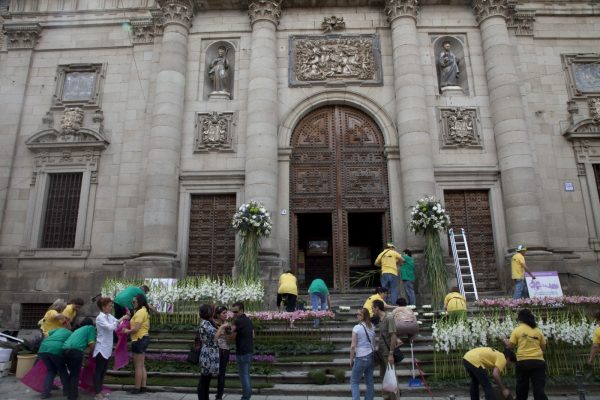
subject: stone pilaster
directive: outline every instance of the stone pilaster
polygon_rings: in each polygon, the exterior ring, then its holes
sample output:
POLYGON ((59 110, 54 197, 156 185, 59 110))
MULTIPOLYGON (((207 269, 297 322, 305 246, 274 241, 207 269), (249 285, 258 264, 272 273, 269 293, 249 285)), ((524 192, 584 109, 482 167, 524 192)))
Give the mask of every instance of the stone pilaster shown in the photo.
POLYGON ((491 113, 502 183, 502 189, 509 248, 523 242, 529 247, 543 247, 542 225, 532 151, 525 121, 524 106, 520 91, 507 28, 508 0, 473 0, 473 8, 480 26, 491 113))
POLYGON ((168 258, 175 257, 177 248, 177 230, 179 179, 179 167, 181 147, 181 136, 185 94, 187 51, 187 40, 193 17, 193 4, 191 0, 158 0, 159 5, 164 15, 164 29, 156 84, 152 122, 148 142, 148 150, 146 159, 145 194, 143 225, 142 255, 149 255, 168 258))
MULTIPOLYGON (((416 17, 418 9, 418 0, 387 0, 385 11, 391 27, 392 43, 392 51, 394 70, 394 83, 396 98, 396 121, 400 154, 400 164, 401 182, 392 183, 402 187, 403 207, 406 221, 410 221, 410 213, 409 209, 422 195, 435 195, 435 184, 433 168, 432 143, 428 122, 428 112, 425 100, 425 86, 421 70, 421 64, 417 34, 416 17)), ((407 237, 407 247, 420 247, 420 239, 410 233, 407 237)))
MULTIPOLYGON (((248 119, 246 134, 246 162, 245 201, 256 200, 261 201, 272 214, 277 219, 277 184, 278 180, 277 149, 277 128, 278 124, 276 30, 281 14, 281 0, 250 0, 249 5, 249 15, 252 28, 251 55, 249 73, 247 108, 248 119)), ((274 251, 276 240, 267 239, 262 241, 262 248, 266 251, 274 251)), ((275 237, 277 233, 273 232, 271 237, 275 237)))

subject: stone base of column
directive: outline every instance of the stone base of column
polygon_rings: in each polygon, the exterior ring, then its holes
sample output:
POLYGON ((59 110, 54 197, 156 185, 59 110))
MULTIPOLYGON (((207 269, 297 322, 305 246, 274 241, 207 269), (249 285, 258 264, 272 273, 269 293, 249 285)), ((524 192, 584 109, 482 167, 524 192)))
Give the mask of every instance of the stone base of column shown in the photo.
POLYGON ((209 101, 212 100, 230 100, 231 98, 231 94, 228 92, 223 91, 219 91, 217 92, 213 92, 209 94, 209 101))
POLYGON ((128 278, 182 278, 181 274, 182 274, 180 262, 175 257, 168 254, 155 254, 151 255, 147 254, 142 254, 141 256, 132 260, 127 260, 124 266, 123 277, 128 278))
POLYGON ((280 258, 278 253, 266 250, 261 250, 259 254, 259 260, 260 276, 264 286, 265 293, 263 301, 263 307, 267 310, 276 310, 276 299, 278 287, 279 277, 289 267, 285 261, 280 258))
POLYGON ((445 96, 464 96, 464 92, 462 87, 458 86, 447 86, 441 88, 441 94, 445 96))

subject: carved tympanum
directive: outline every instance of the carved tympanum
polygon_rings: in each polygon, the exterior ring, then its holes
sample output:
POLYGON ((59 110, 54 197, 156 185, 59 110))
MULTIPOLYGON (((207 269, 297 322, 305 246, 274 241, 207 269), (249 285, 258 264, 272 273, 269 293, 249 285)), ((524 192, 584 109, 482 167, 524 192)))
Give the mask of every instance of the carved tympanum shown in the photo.
POLYGON ((473 147, 480 148, 482 145, 480 135, 478 131, 477 120, 477 114, 476 109, 459 107, 455 108, 445 108, 441 110, 442 126, 443 133, 442 138, 442 143, 443 147, 473 147))

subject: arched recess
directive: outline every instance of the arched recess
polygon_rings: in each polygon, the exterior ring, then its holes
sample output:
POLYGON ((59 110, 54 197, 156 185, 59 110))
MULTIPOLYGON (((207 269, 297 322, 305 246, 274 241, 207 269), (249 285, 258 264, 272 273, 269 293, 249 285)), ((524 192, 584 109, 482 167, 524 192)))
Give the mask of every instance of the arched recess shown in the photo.
POLYGON ((298 121, 291 136, 289 185, 290 233, 290 263, 297 274, 301 284, 309 284, 314 278, 322 278, 330 285, 341 291, 349 290, 351 278, 359 272, 371 269, 375 258, 384 242, 391 239, 391 231, 387 157, 384 137, 377 123, 366 113, 356 108, 341 104, 320 106, 307 113, 298 121))

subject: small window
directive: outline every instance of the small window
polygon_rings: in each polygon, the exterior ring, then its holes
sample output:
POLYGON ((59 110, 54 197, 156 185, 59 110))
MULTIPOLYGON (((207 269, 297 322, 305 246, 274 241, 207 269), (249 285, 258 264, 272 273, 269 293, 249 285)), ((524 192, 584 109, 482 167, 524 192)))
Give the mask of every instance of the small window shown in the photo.
POLYGON ((83 173, 58 173, 49 175, 49 183, 42 239, 42 248, 73 248, 75 244, 75 240, 79 207, 82 178, 83 173))
POLYGON ((34 329, 39 328, 38 324, 39 320, 43 318, 47 310, 51 304, 49 303, 23 303, 21 306, 20 325, 20 329, 34 329))
POLYGON ((68 65, 59 65, 56 78, 56 89, 53 101, 53 109, 60 109, 67 107, 99 108, 101 104, 101 88, 103 80, 104 64, 70 64, 68 65))
POLYGON ((70 72, 65 75, 63 90, 63 101, 89 101, 94 94, 96 78, 96 72, 70 72))

